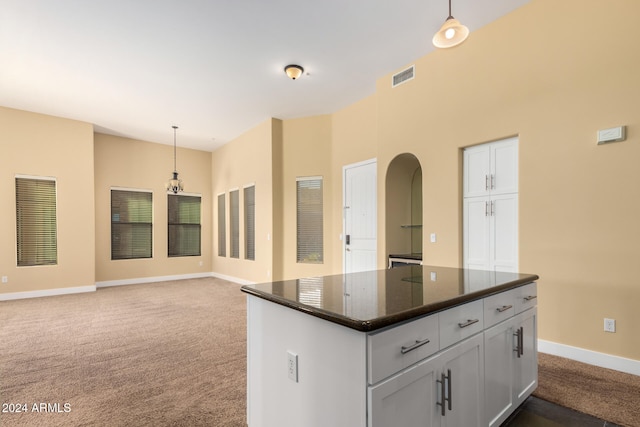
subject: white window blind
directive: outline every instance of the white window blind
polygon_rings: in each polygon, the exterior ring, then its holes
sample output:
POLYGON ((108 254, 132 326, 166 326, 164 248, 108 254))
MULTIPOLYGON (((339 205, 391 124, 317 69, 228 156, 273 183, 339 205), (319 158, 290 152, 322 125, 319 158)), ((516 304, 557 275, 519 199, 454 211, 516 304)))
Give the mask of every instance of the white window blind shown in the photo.
POLYGON ((239 258, 239 190, 233 190, 229 192, 230 196, 230 234, 231 232, 230 241, 230 257, 235 258, 239 258))
POLYGON ((323 263, 323 181, 322 177, 297 178, 297 203, 297 262, 304 263, 323 263))
POLYGON ((226 207, 225 194, 218 194, 218 256, 226 257, 226 218, 225 220, 226 207))
POLYGON ((57 265, 57 225, 56 202, 56 181, 52 179, 28 178, 16 177, 15 182, 16 188, 17 266, 57 265))
POLYGON ((250 260, 255 260, 255 186, 244 187, 244 212, 245 228, 244 232, 245 242, 245 259, 250 260))
POLYGON ((121 190, 111 189, 111 260, 147 258, 152 258, 152 193, 147 191, 127 190, 121 190))
POLYGON ((168 257, 193 256, 201 256, 201 197, 199 196, 168 194, 168 257))

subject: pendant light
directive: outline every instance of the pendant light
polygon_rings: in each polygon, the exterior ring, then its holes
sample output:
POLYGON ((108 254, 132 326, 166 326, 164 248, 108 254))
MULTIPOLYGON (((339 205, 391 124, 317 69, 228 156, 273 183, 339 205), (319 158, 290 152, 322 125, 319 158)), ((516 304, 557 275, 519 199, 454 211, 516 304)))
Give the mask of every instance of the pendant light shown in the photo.
POLYGON ((458 45, 465 41, 469 34, 468 28, 460 23, 459 21, 452 16, 451 9, 451 0, 449 0, 449 16, 438 32, 433 36, 433 43, 436 48, 450 48, 458 45))
POLYGON ((176 167, 176 132, 178 128, 176 125, 172 126, 174 133, 174 169, 172 177, 166 184, 166 189, 176 194, 180 192, 184 189, 182 181, 178 177, 178 173, 176 167))

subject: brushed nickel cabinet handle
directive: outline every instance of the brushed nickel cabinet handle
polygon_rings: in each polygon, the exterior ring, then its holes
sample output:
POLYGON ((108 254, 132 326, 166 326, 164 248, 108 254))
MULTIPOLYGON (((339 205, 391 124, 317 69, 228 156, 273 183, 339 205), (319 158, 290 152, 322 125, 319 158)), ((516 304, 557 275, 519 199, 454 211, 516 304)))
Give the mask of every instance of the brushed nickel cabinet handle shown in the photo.
POLYGON ((535 295, 529 295, 531 296, 524 297, 525 302, 526 301, 530 301, 537 298, 537 296, 535 295))
POLYGON ((447 399, 446 399, 448 403, 448 408, 450 412, 452 409, 452 390, 451 375, 451 371, 452 370, 448 369, 446 379, 447 379, 448 387, 447 399))
POLYGON ((479 319, 468 319, 467 321, 462 323, 458 323, 458 326, 461 328, 465 328, 479 322, 479 319))
POLYGON ((427 339, 420 341, 421 340, 416 340, 414 344, 409 346, 402 346, 401 349, 401 354, 405 354, 418 348, 424 345, 429 343, 431 341, 428 339, 427 339))
POLYGON ((523 327, 520 327, 519 330, 520 331, 519 336, 520 342, 519 346, 520 350, 520 355, 519 357, 524 355, 524 332, 523 327))
POLYGON ((488 191, 489 189, 489 176, 487 175, 485 175, 485 191, 488 191))
POLYGON ((446 410, 445 403, 446 399, 445 394, 446 394, 445 383, 446 377, 444 373, 441 373, 441 378, 440 380, 436 380, 437 383, 440 383, 441 395, 442 402, 436 402, 437 405, 441 406, 441 415, 444 416, 446 415, 446 410))
POLYGON ((497 312, 501 313, 512 308, 514 306, 512 305, 506 305, 501 307, 500 307, 496 309, 497 311, 497 312))
POLYGON ((516 348, 513 350, 516 352, 517 358, 520 358, 521 356, 520 343, 520 329, 518 329, 517 328, 516 333, 512 334, 516 337, 516 348))

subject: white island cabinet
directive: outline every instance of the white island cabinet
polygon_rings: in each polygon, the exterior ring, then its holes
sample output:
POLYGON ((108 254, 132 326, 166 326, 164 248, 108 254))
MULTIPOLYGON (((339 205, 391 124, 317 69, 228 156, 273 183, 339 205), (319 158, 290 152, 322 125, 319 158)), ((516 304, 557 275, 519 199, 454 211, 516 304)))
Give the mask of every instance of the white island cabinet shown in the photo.
MULTIPOLYGON (((378 300, 368 302, 377 306, 377 316, 364 319, 344 315, 350 294, 344 292, 344 276, 316 277, 315 306, 307 300, 309 289, 297 280, 242 287, 247 294, 247 421, 249 427, 325 426, 346 427, 499 426, 537 387, 536 306, 536 276, 513 273, 473 272, 474 284, 469 286, 468 271, 427 266, 413 266, 377 272, 368 276, 377 290, 378 300)), ((372 306, 365 310, 371 315, 372 306)))

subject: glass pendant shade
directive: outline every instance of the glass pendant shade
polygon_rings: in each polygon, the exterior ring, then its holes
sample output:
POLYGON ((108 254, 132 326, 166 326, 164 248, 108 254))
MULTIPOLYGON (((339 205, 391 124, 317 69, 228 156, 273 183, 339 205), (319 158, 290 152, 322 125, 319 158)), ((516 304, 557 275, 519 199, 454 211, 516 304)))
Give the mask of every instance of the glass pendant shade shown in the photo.
POLYGON ((172 126, 174 133, 174 170, 171 179, 167 182, 165 186, 167 190, 172 192, 176 194, 183 191, 184 187, 181 179, 178 178, 178 174, 176 166, 177 149, 176 148, 176 132, 178 128, 177 126, 172 126))
POLYGON ((169 180, 166 185, 166 189, 176 194, 184 190, 182 180, 178 178, 178 172, 174 171, 172 179, 169 180))
POLYGON ((456 19, 450 16, 445 22, 437 33, 433 36, 433 43, 436 48, 448 48, 456 46, 462 43, 469 36, 469 31, 467 27, 463 25, 456 19))

